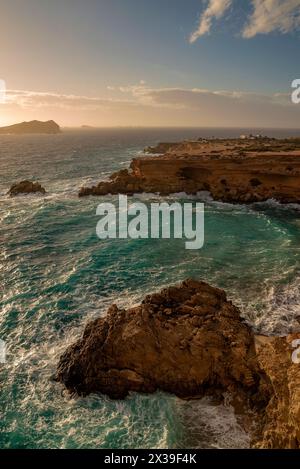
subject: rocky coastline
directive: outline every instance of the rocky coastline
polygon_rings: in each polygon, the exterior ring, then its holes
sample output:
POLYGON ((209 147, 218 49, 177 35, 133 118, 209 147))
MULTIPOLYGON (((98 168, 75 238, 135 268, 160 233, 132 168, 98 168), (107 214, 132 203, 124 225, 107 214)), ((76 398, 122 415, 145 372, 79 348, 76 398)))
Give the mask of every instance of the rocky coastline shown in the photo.
POLYGON ((237 307, 227 300, 225 292, 200 281, 188 279, 182 283, 145 297, 140 305, 126 310, 113 305, 109 309, 106 316, 95 320, 87 325, 81 339, 67 349, 60 359, 55 379, 64 384, 70 392, 82 395, 98 392, 115 399, 124 399, 130 391, 150 393, 160 390, 174 394, 181 398, 199 398, 209 395, 221 399, 225 391, 230 393, 236 413, 256 422, 251 434, 252 440, 251 446, 258 448, 300 448, 300 367, 291 360, 291 341, 300 337, 300 333, 284 337, 272 337, 256 336, 242 318, 237 307))
POLYGON ((129 170, 122 170, 113 174, 108 181, 99 182, 98 186, 82 187, 79 192, 79 197, 122 193, 130 195, 143 192, 167 194, 182 192, 189 194, 195 194, 201 191, 209 191, 214 199, 226 202, 239 203, 250 203, 268 200, 273 198, 283 203, 300 203, 300 139, 288 139, 280 140, 265 138, 256 140, 248 139, 204 140, 190 141, 172 144, 164 143, 145 150, 154 154, 132 159, 129 170))
MULTIPOLYGON (((85 396, 91 393, 102 393, 113 399, 124 399, 131 392, 153 393, 160 390, 184 399, 212 396, 220 402, 228 392, 236 413, 250 432, 252 448, 279 448, 300 449, 300 365, 292 361, 293 340, 300 340, 300 332, 284 337, 257 336, 242 317, 239 309, 228 300, 225 292, 202 281, 187 279, 182 283, 147 296, 140 305, 126 310, 112 305, 105 316, 87 324, 81 339, 67 348, 58 363, 55 380, 63 384, 70 393, 85 396)), ((201 191, 209 191, 216 200, 237 203, 250 203, 274 198, 284 203, 300 203, 300 139, 277 140, 273 139, 251 140, 200 140, 194 142, 164 143, 145 149, 150 154, 133 160, 129 168, 112 174, 110 179, 90 188, 81 188, 79 196, 154 192, 163 195, 179 192, 194 194, 201 191)), ((7 193, 11 196, 32 193, 45 194, 45 190, 38 182, 22 181, 13 185, 7 193)))

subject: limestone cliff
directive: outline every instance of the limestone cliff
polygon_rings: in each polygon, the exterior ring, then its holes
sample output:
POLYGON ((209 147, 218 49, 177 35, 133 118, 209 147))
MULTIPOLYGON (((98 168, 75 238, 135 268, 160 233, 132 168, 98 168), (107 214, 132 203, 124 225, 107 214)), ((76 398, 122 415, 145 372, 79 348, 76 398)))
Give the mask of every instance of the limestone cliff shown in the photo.
POLYGON ((293 363, 291 358, 292 350, 291 344, 294 339, 300 339, 300 333, 292 334, 285 338, 280 337, 266 338, 256 337, 256 343, 257 357, 259 365, 268 378, 271 391, 270 392, 271 397, 264 411, 262 425, 261 433, 257 435, 254 446, 261 448, 281 448, 300 449, 300 364, 293 363))
POLYGON ((168 146, 167 153, 161 156, 147 156, 134 159, 131 164, 129 170, 123 170, 112 175, 110 181, 100 182, 97 186, 80 188, 79 196, 112 194, 123 193, 129 194, 141 192, 158 192, 163 195, 179 192, 194 193, 205 190, 210 192, 214 198, 222 201, 247 203, 274 198, 284 203, 300 202, 300 139, 277 140, 273 139, 262 139, 262 141, 221 140, 209 141, 185 142, 168 146))

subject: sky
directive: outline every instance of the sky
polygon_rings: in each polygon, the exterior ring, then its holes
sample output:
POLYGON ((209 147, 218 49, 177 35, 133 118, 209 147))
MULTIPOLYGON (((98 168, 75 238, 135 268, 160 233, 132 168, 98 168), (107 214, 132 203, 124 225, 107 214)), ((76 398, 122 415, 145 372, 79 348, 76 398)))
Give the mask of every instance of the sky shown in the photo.
POLYGON ((62 126, 188 126, 211 127, 299 127, 300 106, 291 102, 291 82, 300 76, 300 0, 50 0, 0 0, 0 87, 5 81, 6 93, 0 92, 0 126, 31 119, 45 120, 52 119, 62 126))

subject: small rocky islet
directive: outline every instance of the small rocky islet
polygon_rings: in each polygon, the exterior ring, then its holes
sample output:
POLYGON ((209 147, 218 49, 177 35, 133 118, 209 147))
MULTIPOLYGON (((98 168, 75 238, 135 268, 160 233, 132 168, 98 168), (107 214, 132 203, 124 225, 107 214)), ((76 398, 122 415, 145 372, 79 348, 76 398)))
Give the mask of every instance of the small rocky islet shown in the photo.
POLYGON ((26 180, 19 182, 12 185, 9 190, 8 193, 11 197, 21 194, 31 194, 33 193, 42 195, 46 193, 46 190, 42 187, 40 183, 26 180))

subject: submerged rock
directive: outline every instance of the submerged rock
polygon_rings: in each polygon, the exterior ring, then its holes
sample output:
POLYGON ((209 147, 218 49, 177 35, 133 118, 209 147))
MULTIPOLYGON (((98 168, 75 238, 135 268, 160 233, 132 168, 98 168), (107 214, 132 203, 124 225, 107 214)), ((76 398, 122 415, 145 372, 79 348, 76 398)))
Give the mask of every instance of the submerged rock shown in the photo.
POLYGON ((86 327, 82 338, 67 349, 60 359, 55 379, 63 383, 70 392, 85 395, 95 392, 103 393, 113 398, 125 398, 130 391, 150 393, 160 390, 172 393, 182 398, 210 396, 221 397, 225 391, 231 394, 235 408, 248 412, 251 408, 252 416, 257 422, 253 436, 253 446, 276 448, 291 447, 300 448, 299 386, 300 382, 300 367, 292 362, 287 338, 257 338, 240 316, 239 310, 227 299, 224 291, 213 287, 204 282, 188 279, 179 285, 164 289, 160 292, 147 296, 140 305, 126 310, 112 305, 105 316, 89 323, 86 327))
POLYGON ((38 182, 34 182, 26 180, 25 180, 18 183, 13 184, 10 189, 8 193, 10 196, 14 196, 19 194, 34 193, 38 193, 45 194, 46 192, 44 188, 38 182))

